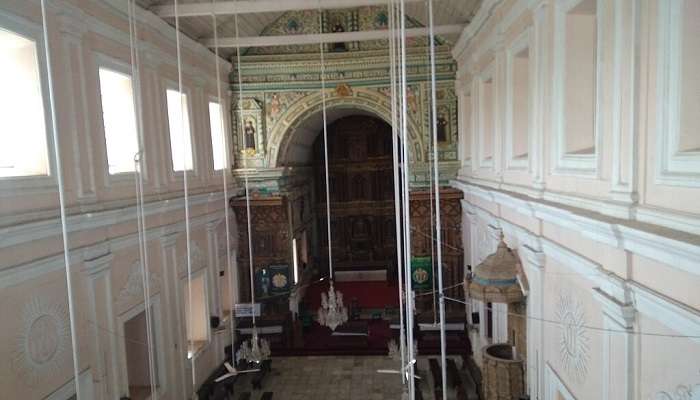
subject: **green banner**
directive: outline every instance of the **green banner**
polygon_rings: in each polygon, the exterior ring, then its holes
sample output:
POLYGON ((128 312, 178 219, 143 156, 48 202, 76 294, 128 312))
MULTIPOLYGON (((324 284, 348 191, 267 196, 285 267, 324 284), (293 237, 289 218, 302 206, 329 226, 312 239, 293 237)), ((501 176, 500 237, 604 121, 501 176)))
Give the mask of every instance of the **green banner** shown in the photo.
POLYGON ((270 292, 273 294, 277 294, 284 293, 289 291, 290 283, 289 274, 290 276, 290 269, 288 264, 284 264, 282 265, 270 265, 269 269, 271 277, 271 283, 270 292))
POLYGON ((411 274, 413 290, 427 290, 432 289, 432 261, 431 257, 413 257, 411 260, 411 274))

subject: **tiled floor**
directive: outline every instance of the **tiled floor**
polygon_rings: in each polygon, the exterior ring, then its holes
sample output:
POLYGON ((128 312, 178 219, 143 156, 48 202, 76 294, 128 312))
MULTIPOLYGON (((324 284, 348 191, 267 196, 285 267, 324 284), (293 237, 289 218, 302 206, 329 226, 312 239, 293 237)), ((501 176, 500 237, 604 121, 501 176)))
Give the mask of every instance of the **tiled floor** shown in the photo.
POLYGON ((385 356, 320 356, 318 357, 281 357, 273 359, 272 370, 272 375, 265 379, 262 390, 253 391, 252 400, 259 399, 263 391, 273 391, 273 400, 347 400, 354 399, 371 400, 400 399, 401 389, 400 375, 376 373, 377 369, 393 369, 397 364, 385 356))
MULTIPOLYGON (((259 400, 263 392, 270 391, 274 393, 273 400, 401 400, 401 382, 399 374, 382 374, 377 372, 378 369, 397 369, 398 363, 385 356, 319 356, 317 357, 279 357, 273 359, 272 375, 265 379, 262 390, 253 391, 245 378, 238 381, 243 385, 237 383, 236 400, 240 391, 252 391, 252 400, 259 400)), ((426 359, 419 358, 417 366, 424 378, 422 386, 424 399, 432 399, 432 382, 428 375, 428 364, 426 359)))

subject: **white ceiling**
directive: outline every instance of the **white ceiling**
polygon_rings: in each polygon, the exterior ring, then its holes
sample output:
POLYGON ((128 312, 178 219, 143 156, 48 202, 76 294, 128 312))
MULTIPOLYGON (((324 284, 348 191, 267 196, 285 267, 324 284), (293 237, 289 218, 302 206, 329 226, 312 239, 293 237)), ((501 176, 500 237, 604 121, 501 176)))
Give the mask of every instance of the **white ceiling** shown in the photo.
MULTIPOLYGON (((481 0, 434 0, 434 25, 466 24, 474 14, 481 0)), ((250 36, 259 36, 266 26, 275 21, 284 12, 268 12, 264 13, 251 13, 239 15, 238 19, 239 29, 239 36, 243 37, 250 36)), ((181 31, 193 39, 199 41, 213 37, 213 26, 211 16, 198 16, 196 17, 181 17, 179 22, 181 31)), ((231 15, 219 15, 217 18, 218 34, 220 38, 235 36, 235 17, 231 15)), ((427 2, 419 2, 406 3, 407 14, 422 24, 427 26, 427 2)), ((151 9, 157 6, 164 6, 173 5, 173 0, 137 0, 138 4, 147 9, 151 9)), ((211 0, 179 0, 177 4, 206 3, 211 3, 211 0)), ((457 40, 458 35, 448 35, 444 38, 453 43, 457 40)), ((174 18, 163 18, 169 24, 174 25, 174 18)), ((225 56, 231 54, 230 50, 221 52, 225 56)), ((289 0, 277 0, 283 3, 289 0)))

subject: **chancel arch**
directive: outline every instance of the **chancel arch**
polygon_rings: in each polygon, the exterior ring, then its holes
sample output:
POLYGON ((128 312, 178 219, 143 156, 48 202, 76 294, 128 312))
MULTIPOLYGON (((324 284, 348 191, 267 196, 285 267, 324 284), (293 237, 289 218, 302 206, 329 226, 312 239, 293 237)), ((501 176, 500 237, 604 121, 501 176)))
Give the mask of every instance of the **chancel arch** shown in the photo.
MULTIPOLYGON (((309 96, 298 101, 284 112, 279 121, 270 131, 268 164, 271 168, 307 164, 311 159, 311 145, 323 128, 323 100, 320 92, 309 96)), ((340 86, 333 90, 327 90, 326 97, 326 122, 328 126, 338 119, 352 115, 362 115, 378 117, 391 126, 391 110, 390 97, 384 94, 381 90, 369 89, 352 89, 347 86, 340 86)), ((409 145, 409 159, 413 162, 422 161, 425 147, 424 141, 418 123, 412 118, 408 125, 409 145)))

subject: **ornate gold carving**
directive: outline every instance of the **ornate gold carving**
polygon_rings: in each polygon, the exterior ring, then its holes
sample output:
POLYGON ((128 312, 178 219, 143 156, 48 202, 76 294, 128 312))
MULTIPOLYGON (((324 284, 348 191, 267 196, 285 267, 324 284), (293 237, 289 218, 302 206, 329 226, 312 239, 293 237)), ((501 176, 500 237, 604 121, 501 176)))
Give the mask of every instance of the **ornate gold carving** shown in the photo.
POLYGON ((346 83, 341 83, 336 86, 336 87, 335 91, 337 96, 340 97, 349 97, 353 95, 353 92, 350 86, 346 83))

